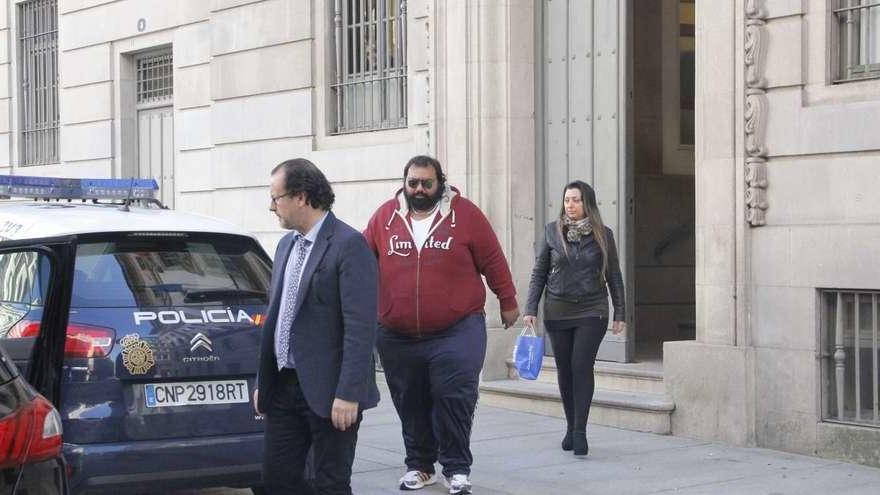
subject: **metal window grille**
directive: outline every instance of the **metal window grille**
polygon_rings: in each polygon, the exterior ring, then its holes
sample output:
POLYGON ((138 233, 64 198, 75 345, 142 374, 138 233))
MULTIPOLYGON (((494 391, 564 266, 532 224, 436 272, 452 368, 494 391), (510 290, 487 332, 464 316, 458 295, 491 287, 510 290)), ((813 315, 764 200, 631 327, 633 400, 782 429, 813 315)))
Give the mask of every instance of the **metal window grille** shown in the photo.
POLYGON ((880 301, 880 291, 849 291, 830 290, 821 292, 822 308, 821 356, 822 360, 822 391, 823 419, 833 421, 880 427, 880 372, 880 348, 877 343, 880 339, 878 305, 880 301))
POLYGON ((834 82, 839 82, 880 77, 880 1, 874 0, 835 0, 836 6, 832 14, 837 36, 836 56, 837 60, 834 82))
POLYGON ((335 11, 336 81, 331 86, 335 99, 335 121, 332 125, 334 134, 339 134, 404 127, 407 123, 406 0, 336 0, 335 11))
POLYGON ((20 126, 21 132, 19 145, 20 164, 24 166, 57 163, 59 159, 59 114, 58 91, 57 24, 57 0, 32 0, 20 3, 17 10, 19 75, 20 87, 20 126))
POLYGON ((137 86, 137 106, 140 108, 167 105, 171 105, 173 98, 173 62, 171 49, 160 52, 154 52, 141 55, 136 58, 137 86))

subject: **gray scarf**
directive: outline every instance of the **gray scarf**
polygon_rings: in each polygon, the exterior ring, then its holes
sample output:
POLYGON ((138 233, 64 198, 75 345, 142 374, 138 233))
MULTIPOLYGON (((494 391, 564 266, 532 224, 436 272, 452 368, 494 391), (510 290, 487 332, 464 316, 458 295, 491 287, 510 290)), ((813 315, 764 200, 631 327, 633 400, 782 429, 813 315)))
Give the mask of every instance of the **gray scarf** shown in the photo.
POLYGON ((592 226, 588 217, 582 219, 577 221, 571 220, 568 216, 563 216, 563 224, 566 231, 566 237, 569 242, 576 243, 580 242, 581 238, 592 233, 592 226))

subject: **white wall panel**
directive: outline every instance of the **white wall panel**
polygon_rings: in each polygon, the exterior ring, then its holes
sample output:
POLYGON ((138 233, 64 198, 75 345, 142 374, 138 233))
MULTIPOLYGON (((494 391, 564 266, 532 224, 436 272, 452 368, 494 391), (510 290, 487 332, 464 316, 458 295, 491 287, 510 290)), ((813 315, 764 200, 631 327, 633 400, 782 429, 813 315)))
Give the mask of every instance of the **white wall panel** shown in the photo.
POLYGON ((175 123, 175 141, 177 150, 183 150, 207 148, 212 145, 211 132, 211 123, 212 113, 210 107, 199 108, 180 110, 174 113, 175 123))
POLYGON ((768 92, 768 102, 766 142, 769 156, 819 154, 823 153, 854 152, 869 150, 880 150, 880 133, 876 132, 880 125, 880 101, 850 102, 839 102, 808 106, 802 106, 802 88, 796 87, 776 90, 768 92))
POLYGON ((355 183, 336 184, 332 185, 338 201, 333 210, 337 217, 359 230, 363 230, 377 208, 391 197, 394 191, 399 187, 399 183, 395 181, 389 182, 355 183))
POLYGON ((12 162, 13 162, 11 154, 12 151, 11 142, 13 135, 9 133, 0 133, 0 166, 11 166, 12 162))
POLYGON ((213 178, 215 173, 211 158, 212 150, 208 149, 179 151, 175 157, 175 189, 180 194, 187 192, 213 190, 214 186, 213 178))
POLYGON ((197 192, 187 191, 179 193, 176 199, 176 210, 190 213, 213 216, 213 203, 212 199, 213 193, 209 191, 199 191, 197 192))
POLYGON ((99 122, 62 126, 60 131, 61 137, 60 157, 62 161, 93 160, 112 157, 111 143, 112 121, 107 120, 99 122))
POLYGON ((767 38, 767 52, 765 77, 767 81, 767 87, 799 85, 805 83, 802 65, 802 48, 803 18, 798 15, 770 21, 766 24, 767 38))
POLYGON ((211 0, 212 11, 218 11, 228 9, 245 5, 249 4, 260 3, 266 0, 211 0))
POLYGON ((216 100, 234 97, 305 88, 312 86, 312 66, 311 51, 312 45, 310 41, 296 42, 223 55, 215 56, 211 62, 211 96, 216 100))
POLYGON ((88 9, 107 4, 112 3, 119 0, 61 0, 59 3, 59 13, 64 14, 79 10, 88 9))
POLYGON ((211 52, 211 26, 209 22, 202 22, 194 24, 182 26, 175 30, 173 42, 174 50, 174 67, 181 67, 210 62, 211 52))
POLYGON ((59 54, 60 75, 62 87, 69 87, 112 80, 111 65, 111 44, 102 44, 81 49, 65 51, 59 54))
POLYGON ((213 143, 238 142, 261 139, 308 136, 312 134, 311 108, 312 104, 311 90, 299 90, 294 92, 279 93, 227 100, 216 102, 211 113, 211 124, 213 143))
MULTIPOLYGON (((376 146, 365 146, 358 148, 356 153, 352 153, 352 149, 340 149, 316 151, 312 155, 312 159, 324 172, 331 182, 350 182, 380 180, 387 180, 398 181, 395 187, 398 188, 402 186, 403 169, 408 160, 420 151, 413 142, 376 146)), ((451 183, 463 189, 464 183, 451 183)), ((394 190, 389 189, 387 198, 390 198, 394 190)))
POLYGON ((311 2, 307 0, 269 0, 264 2, 250 4, 216 13, 211 19, 212 37, 212 53, 216 55, 309 38, 311 37, 311 2))
POLYGON ((791 229, 791 249, 789 263, 793 266, 791 286, 802 287, 817 287, 862 289, 877 290, 880 277, 880 250, 872 248, 880 244, 880 224, 867 225, 826 225, 803 226, 791 229))
POLYGON ((775 225, 854 224, 875 223, 880 219, 880 194, 876 194, 880 186, 880 152, 851 154, 838 154, 827 156, 816 155, 805 157, 775 158, 768 163, 768 180, 772 187, 770 191, 773 208, 768 209, 768 223, 775 225))
MULTIPOLYGON (((10 90, 10 76, 11 64, 0 64, 0 98, 5 98, 13 96, 10 90)), ((16 85, 13 87, 17 87, 18 83, 18 77, 15 77, 14 84, 16 85)))
POLYGON ((60 115, 62 124, 69 124, 112 119, 112 82, 100 83, 61 89, 59 97, 63 103, 62 111, 60 115))
POLYGON ((769 19, 785 16, 789 16, 803 13, 804 11, 803 0, 764 0, 764 9, 769 19))
MULTIPOLYGON (((9 51, 10 46, 9 39, 10 34, 8 30, 0 29, 0 63, 6 63, 10 62, 11 57, 11 53, 9 51)), ((17 46, 17 44, 13 42, 12 47, 17 46)))
MULTIPOLYGON (((12 114, 11 111, 12 100, 9 98, 0 99, 0 133, 10 132, 12 129, 10 118, 12 114)), ((3 155, 0 153, 0 160, 3 160, 3 155)))
POLYGON ((196 22, 207 18, 209 14, 209 3, 204 1, 156 0, 145 1, 139 0, 123 0, 92 9, 76 11, 60 17, 59 42, 62 51, 135 36, 176 27, 180 25, 196 22), (139 29, 140 20, 143 20, 143 30, 139 29))
POLYGON ((302 157, 308 157, 312 148, 312 139, 309 137, 218 145, 211 150, 211 165, 216 181, 216 187, 220 188, 268 186, 270 170, 279 163, 288 159, 302 157))
POLYGON ((112 176, 112 159, 98 159, 56 164, 18 168, 17 173, 22 174, 51 177, 90 178, 108 178, 112 176))
POLYGON ((207 64, 195 65, 175 69, 174 74, 174 104, 176 108, 183 109, 210 105, 211 101, 210 90, 210 66, 207 64))
POLYGON ((429 74, 426 72, 413 74, 407 78, 409 106, 407 115, 408 125, 413 125, 428 124, 431 110, 431 103, 426 96, 430 89, 429 74))

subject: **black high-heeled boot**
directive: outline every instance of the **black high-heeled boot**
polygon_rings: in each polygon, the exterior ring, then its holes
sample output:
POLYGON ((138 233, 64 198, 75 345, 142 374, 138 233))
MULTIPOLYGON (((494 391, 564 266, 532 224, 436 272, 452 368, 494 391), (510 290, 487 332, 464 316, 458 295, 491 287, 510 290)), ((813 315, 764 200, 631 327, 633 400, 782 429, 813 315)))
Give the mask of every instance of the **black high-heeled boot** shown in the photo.
POLYGON ((575 456, 584 456, 588 455, 589 449, 588 443, 586 438, 585 431, 574 431, 572 437, 572 442, 573 452, 575 456))
POLYGON ((573 450, 573 435, 571 430, 567 430, 567 431, 561 443, 561 447, 563 451, 569 451, 573 450))

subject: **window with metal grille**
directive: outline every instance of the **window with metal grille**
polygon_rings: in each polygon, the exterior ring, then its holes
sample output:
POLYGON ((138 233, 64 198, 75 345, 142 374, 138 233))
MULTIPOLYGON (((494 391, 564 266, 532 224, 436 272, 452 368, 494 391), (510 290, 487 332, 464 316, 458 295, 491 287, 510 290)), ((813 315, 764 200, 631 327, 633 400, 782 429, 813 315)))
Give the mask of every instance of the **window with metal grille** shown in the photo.
POLYGON ((331 122, 332 134, 339 134, 404 127, 407 123, 406 0, 336 0, 335 13, 336 79, 332 86, 335 122, 331 122))
POLYGON ((57 0, 31 0, 17 4, 19 82, 20 82, 19 100, 20 118, 19 163, 24 166, 57 163, 59 159, 59 142, 58 68, 57 47, 57 0))
POLYGON ((167 49, 160 52, 152 52, 140 55, 136 59, 137 87, 137 104, 138 108, 168 105, 172 104, 173 96, 173 62, 171 49, 167 49))
POLYGON ((821 348, 822 412, 823 420, 880 427, 880 353, 878 323, 878 304, 880 300, 880 291, 825 290, 820 292, 821 304, 821 348))
POLYGON ((833 53, 835 58, 833 77, 835 83, 870 78, 880 77, 880 0, 832 0, 834 5, 832 12, 832 25, 835 32, 832 38, 837 45, 833 53))

